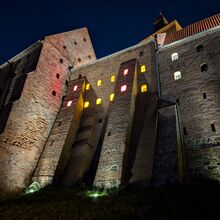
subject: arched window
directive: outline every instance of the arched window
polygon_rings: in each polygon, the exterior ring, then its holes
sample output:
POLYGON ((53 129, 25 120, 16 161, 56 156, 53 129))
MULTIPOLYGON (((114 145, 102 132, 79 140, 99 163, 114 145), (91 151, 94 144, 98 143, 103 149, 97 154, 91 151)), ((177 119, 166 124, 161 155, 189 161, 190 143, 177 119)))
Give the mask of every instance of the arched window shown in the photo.
POLYGON ((144 84, 142 85, 141 86, 141 91, 142 93, 147 92, 147 86, 148 85, 144 84))
POLYGON ((181 79, 181 73, 182 72, 178 71, 174 73, 174 79, 176 80, 181 79))
POLYGON ((146 67, 147 66, 143 65, 141 67, 141 73, 147 72, 146 71, 146 67))
POLYGON ((172 61, 178 60, 178 53, 173 53, 171 56, 172 61))
POLYGON ((201 66, 200 64, 201 72, 203 72, 208 70, 208 65, 206 64, 202 64, 201 66))

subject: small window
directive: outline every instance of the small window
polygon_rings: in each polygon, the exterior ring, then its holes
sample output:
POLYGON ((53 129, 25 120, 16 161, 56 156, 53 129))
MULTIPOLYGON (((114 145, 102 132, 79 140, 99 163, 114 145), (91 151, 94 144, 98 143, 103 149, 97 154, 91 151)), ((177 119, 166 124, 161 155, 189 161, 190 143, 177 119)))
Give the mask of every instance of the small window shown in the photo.
POLYGON ((69 65, 68 68, 69 71, 75 66, 69 65))
POLYGON ((52 91, 52 95, 55 96, 56 96, 56 91, 52 91))
POLYGON ((72 101, 68 101, 67 106, 68 107, 70 107, 72 105, 72 101))
POLYGON ((66 46, 64 45, 63 44, 63 48, 66 49, 66 46))
POLYGON ((107 135, 107 136, 111 136, 111 131, 109 131, 107 135))
POLYGON ((206 99, 206 93, 203 93, 203 99, 206 99))
POLYGON ((139 51, 139 55, 140 57, 144 55, 144 52, 142 50, 140 53, 139 51))
POLYGON ((88 55, 88 58, 91 59, 91 55, 88 55))
POLYGON ((73 91, 77 91, 78 86, 76 84, 73 89, 73 91))
POLYGON ((102 103, 102 99, 101 98, 97 98, 96 101, 96 105, 100 105, 102 103))
POLYGON ((109 100, 112 101, 114 100, 114 93, 112 93, 111 95, 110 93, 109 100))
POLYGON ((216 131, 214 123, 212 123, 211 126, 213 132, 215 132, 216 131))
POLYGON ((147 92, 147 86, 148 85, 144 84, 142 85, 141 86, 141 91, 142 93, 147 92))
POLYGON ((120 90, 121 92, 125 92, 127 88, 127 87, 128 86, 125 85, 121 86, 120 90))
POLYGON ((182 72, 178 71, 174 73, 174 79, 176 80, 181 79, 181 73, 182 72))
POLYGON ((128 73, 128 69, 124 69, 123 74, 123 75, 127 75, 128 73))
POLYGON ((57 125, 58 127, 61 126, 62 122, 63 121, 58 121, 57 125))
POLYGON ((204 49, 203 45, 197 45, 196 48, 197 53, 198 52, 202 52, 204 49))
POLYGON ((173 53, 171 56, 172 61, 178 60, 178 53, 173 53))
POLYGON ((100 119, 99 118, 98 123, 102 123, 102 121, 104 120, 100 119))
POLYGON ((113 74, 111 77, 111 82, 115 82, 116 78, 113 74))
POLYGON ((100 87, 102 85, 102 81, 100 80, 97 81, 97 86, 100 87))
POLYGON ((82 39, 85 41, 83 42, 86 42, 86 38, 82 39))
POLYGON ((74 41, 74 44, 77 45, 77 41, 74 41))
POLYGON ((57 80, 58 79, 60 78, 60 74, 58 72, 56 75, 57 80))
POLYGON ((88 102, 90 101, 86 101, 84 104, 84 108, 88 108, 90 103, 88 102))
POLYGON ((79 73, 78 79, 81 79, 82 75, 80 74, 79 73))
POLYGON ((81 58, 78 58, 78 62, 81 62, 81 58))
POLYGON ((208 69, 208 65, 207 64, 203 64, 199 67, 201 68, 201 72, 207 71, 208 69))
POLYGON ((188 134, 185 126, 183 129, 184 135, 187 135, 188 134))
POLYGON ((180 104, 179 97, 178 99, 177 97, 176 102, 179 106, 180 104))
POLYGON ((89 90, 90 88, 90 84, 88 82, 86 85, 86 90, 89 90))
POLYGON ((63 59, 61 57, 60 59, 60 63, 63 63, 63 59))
POLYGON ((146 67, 147 66, 143 65, 141 67, 141 73, 147 72, 146 71, 146 67))

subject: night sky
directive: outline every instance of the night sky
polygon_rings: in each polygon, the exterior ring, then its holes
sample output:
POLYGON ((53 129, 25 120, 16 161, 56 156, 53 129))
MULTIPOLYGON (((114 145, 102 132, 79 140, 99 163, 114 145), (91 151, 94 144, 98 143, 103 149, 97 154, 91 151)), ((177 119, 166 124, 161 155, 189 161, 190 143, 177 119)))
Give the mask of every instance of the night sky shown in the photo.
POLYGON ((44 38, 44 36, 68 31, 86 26, 89 31, 97 57, 99 58, 133 45, 140 41, 154 30, 153 23, 158 16, 161 9, 168 21, 177 19, 182 26, 184 26, 220 12, 220 0, 202 0, 198 1, 192 0, 186 0, 182 1, 178 0, 156 0, 149 1, 145 0, 111 0, 107 1, 91 0, 9 0, 0 0, 0 25, 1 29, 0 40, 0 58, 9 59, 35 42, 44 38))

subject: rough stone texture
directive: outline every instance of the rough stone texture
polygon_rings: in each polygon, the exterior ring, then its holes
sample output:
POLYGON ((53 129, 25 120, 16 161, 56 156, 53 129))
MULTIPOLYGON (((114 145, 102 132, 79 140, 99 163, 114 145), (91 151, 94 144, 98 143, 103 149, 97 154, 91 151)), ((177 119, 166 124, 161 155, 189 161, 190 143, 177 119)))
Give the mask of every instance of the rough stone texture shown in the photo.
POLYGON ((25 187, 30 183, 31 177, 34 171, 46 141, 62 102, 62 98, 66 91, 66 82, 69 78, 69 68, 78 57, 81 57, 81 62, 76 63, 75 66, 90 62, 95 60, 94 53, 88 34, 87 29, 83 28, 78 30, 48 37, 43 41, 43 46, 36 70, 28 74, 20 99, 14 102, 4 133, 0 135, 0 149, 1 153, 0 166, 0 174, 1 178, 0 182, 1 188, 1 192, 7 193, 19 191, 25 187), (83 49, 75 48, 74 39, 80 42, 77 46, 82 44, 83 49), (92 59, 86 56, 91 53, 92 59), (51 94, 54 90, 56 92, 55 96, 51 94), (62 46, 66 43, 66 49, 62 46), (55 76, 59 73, 59 79, 55 76), (85 36, 87 41, 82 40, 85 36))
POLYGON ((129 182, 132 183, 138 183, 145 186, 150 186, 152 178, 152 174, 154 165, 154 158, 156 141, 157 129, 157 93, 144 93, 140 95, 140 96, 138 101, 136 105, 136 109, 134 121, 135 122, 139 124, 143 123, 141 129, 136 126, 133 128, 141 135, 136 138, 138 142, 137 144, 137 148, 136 152, 130 152, 130 155, 136 155, 132 169, 131 178, 129 182), (140 108, 144 108, 142 112, 140 108))
POLYGON ((129 147, 130 136, 133 119, 135 103, 135 100, 137 92, 137 65, 136 60, 132 60, 121 64, 115 87, 115 99, 110 106, 109 110, 108 121, 104 140, 101 153, 98 167, 94 183, 95 186, 99 186, 110 187, 119 186, 123 180, 124 165, 129 147), (122 85, 126 85, 127 87, 126 91, 122 92, 120 90, 122 85), (125 69, 128 69, 128 73, 125 77, 124 72, 125 69))
POLYGON ((157 143, 156 141, 154 168, 152 186, 160 186, 169 185, 177 182, 179 178, 178 160, 177 141, 177 134, 176 119, 175 106, 176 105, 159 109, 158 110, 158 116, 157 143))
POLYGON ((74 142, 76 133, 79 126, 80 121, 83 109, 83 95, 85 88, 85 78, 77 80, 71 81, 67 91, 66 95, 62 104, 50 133, 39 161, 33 177, 33 181, 37 181, 42 187, 52 182, 53 179, 59 177, 64 169, 69 157, 71 151, 72 143, 74 142), (68 101, 72 101, 72 105, 67 107, 68 101), (77 86, 77 90, 74 92, 74 86, 77 86), (56 171, 56 176, 54 175, 56 171))
MULTIPOLYGON (((195 174, 196 161, 203 156, 203 148, 210 148, 214 147, 218 149, 220 137, 220 86, 219 88, 220 80, 220 62, 220 47, 216 46, 220 44, 220 27, 217 27, 166 46, 159 50, 158 56, 161 85, 161 90, 162 96, 174 101, 179 98, 179 108, 181 125, 185 150, 185 163, 187 175, 195 174), (178 80, 174 80, 173 75, 175 71, 181 71, 182 75, 182 78, 178 80), (179 59, 172 62, 171 54, 175 52, 179 53, 179 59), (208 65, 208 70, 201 73, 200 65, 205 63, 208 65), (201 44, 205 49, 197 53, 196 46, 201 44), (211 124, 214 123, 215 131, 212 131, 211 124), (206 93, 206 99, 203 98, 203 93, 206 93)), ((216 174, 216 170, 208 169, 207 168, 205 177, 216 175, 216 180, 220 177, 216 174)), ((211 148, 206 151, 208 159, 213 157, 211 148)), ((219 154, 216 149, 216 158, 219 154)), ((205 169, 200 165, 201 170, 205 169)))

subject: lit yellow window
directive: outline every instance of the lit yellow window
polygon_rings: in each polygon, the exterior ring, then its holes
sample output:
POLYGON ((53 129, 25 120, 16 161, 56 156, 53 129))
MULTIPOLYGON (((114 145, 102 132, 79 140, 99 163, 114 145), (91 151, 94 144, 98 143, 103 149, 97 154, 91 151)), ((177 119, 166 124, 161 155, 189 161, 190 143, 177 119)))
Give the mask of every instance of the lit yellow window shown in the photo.
POLYGON ((141 73, 147 72, 146 71, 146 67, 147 66, 143 65, 141 67, 141 73))
POLYGON ((111 82, 115 82, 116 77, 114 75, 112 76, 111 77, 111 82))
POLYGON ((96 101, 96 105, 97 105, 101 104, 102 100, 101 98, 97 98, 96 101))
POLYGON ((114 97, 114 93, 110 94, 109 98, 111 102, 112 100, 113 102, 114 97))
POLYGON ((100 80, 97 81, 97 86, 100 87, 102 83, 102 81, 100 80))
POLYGON ((86 90, 89 90, 90 88, 90 84, 88 82, 86 85, 86 90))
POLYGON ((144 93, 142 92, 147 92, 147 85, 145 84, 144 83, 141 87, 141 92, 144 93))
POLYGON ((89 106, 89 102, 87 100, 84 104, 84 108, 88 108, 89 106))

